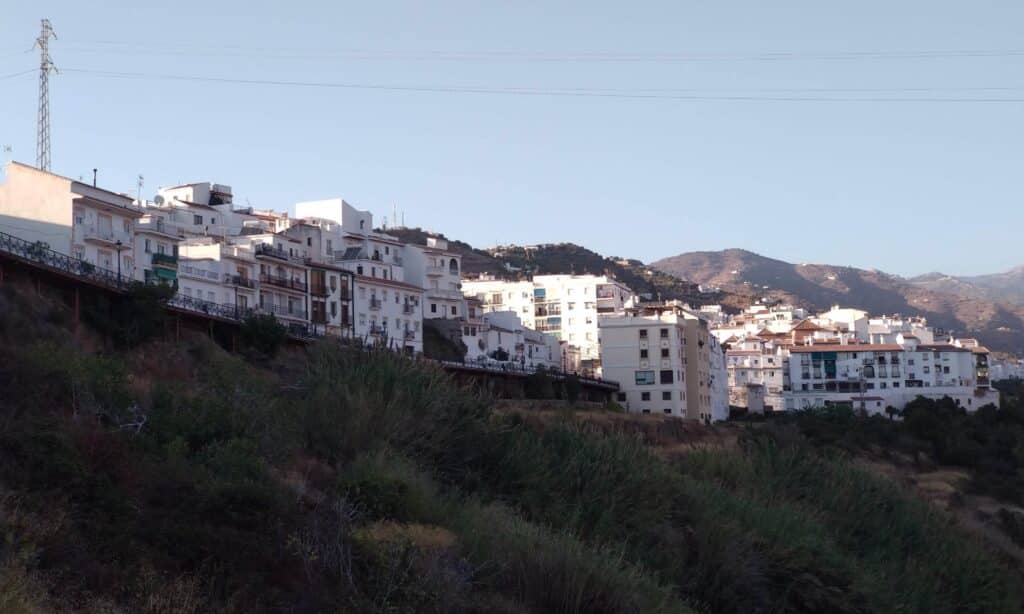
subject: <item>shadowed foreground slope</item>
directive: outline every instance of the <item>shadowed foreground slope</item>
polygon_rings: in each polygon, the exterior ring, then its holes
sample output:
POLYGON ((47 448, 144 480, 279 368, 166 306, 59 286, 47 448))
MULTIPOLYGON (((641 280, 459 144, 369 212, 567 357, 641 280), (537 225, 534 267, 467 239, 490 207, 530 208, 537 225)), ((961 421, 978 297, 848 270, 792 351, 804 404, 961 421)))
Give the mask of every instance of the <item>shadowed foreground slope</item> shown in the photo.
POLYGON ((1011 571, 954 527, 946 516, 839 458, 752 435, 732 449, 696 450, 661 459, 638 436, 594 428, 571 418, 535 422, 514 414, 492 412, 488 403, 452 386, 442 371, 386 353, 363 352, 325 344, 271 358, 230 356, 202 338, 172 345, 153 339, 119 351, 98 332, 75 345, 68 336, 64 308, 4 286, 0 293, 0 517, 0 612, 319 612, 323 611, 512 612, 870 612, 1013 612, 1021 607, 1011 571))

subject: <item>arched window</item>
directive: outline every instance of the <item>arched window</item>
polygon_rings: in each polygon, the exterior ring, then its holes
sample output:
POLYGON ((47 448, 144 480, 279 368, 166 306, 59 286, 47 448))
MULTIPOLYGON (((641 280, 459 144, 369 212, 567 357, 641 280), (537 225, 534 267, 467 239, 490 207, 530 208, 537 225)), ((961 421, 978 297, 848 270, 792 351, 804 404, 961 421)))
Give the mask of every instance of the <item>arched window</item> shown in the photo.
POLYGON ((451 274, 455 275, 459 275, 459 270, 458 263, 456 259, 452 258, 449 264, 449 270, 451 274))

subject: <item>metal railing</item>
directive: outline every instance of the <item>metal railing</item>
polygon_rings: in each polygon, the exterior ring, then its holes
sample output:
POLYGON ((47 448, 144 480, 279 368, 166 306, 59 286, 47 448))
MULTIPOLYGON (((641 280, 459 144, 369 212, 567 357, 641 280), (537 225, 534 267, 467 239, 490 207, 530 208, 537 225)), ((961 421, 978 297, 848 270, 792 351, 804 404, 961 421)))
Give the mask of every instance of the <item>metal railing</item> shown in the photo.
POLYGON ((375 297, 370 297, 369 308, 372 310, 380 310, 382 307, 382 300, 375 297))
POLYGON ((184 295, 179 293, 167 301, 166 305, 231 320, 242 320, 254 314, 255 310, 230 304, 224 304, 184 295))
POLYGON ((113 244, 119 243, 125 246, 130 246, 134 244, 130 234, 112 229, 100 229, 93 226, 86 226, 82 227, 76 226, 76 228, 80 228, 84 239, 98 240, 113 244))
POLYGON ((256 289, 256 281, 253 279, 239 275, 225 274, 225 283, 251 289, 256 289))
POLYGON ((268 243, 257 243, 255 246, 255 251, 256 255, 270 256, 284 260, 301 262, 305 260, 305 258, 301 256, 295 255, 273 245, 268 243))
POLYGON ((151 262, 154 265, 177 266, 178 262, 178 258, 176 255, 156 252, 152 254, 151 262))
POLYGON ((123 275, 119 277, 117 273, 81 259, 72 257, 50 249, 48 245, 41 242, 31 242, 0 231, 0 250, 39 265, 115 289, 122 289, 129 285, 133 282, 132 277, 123 275))
POLYGON ((326 297, 330 295, 330 291, 326 285, 317 283, 318 284, 310 284, 310 293, 315 296, 322 297, 326 297))
POLYGON ((136 222, 138 230, 146 230, 158 232, 167 235, 181 238, 185 236, 184 230, 179 226, 166 223, 163 219, 158 218, 150 220, 140 220, 136 222))
POLYGON ((270 304, 265 304, 259 307, 259 311, 271 314, 306 320, 307 318, 307 314, 305 310, 301 308, 270 304))
POLYGON ((410 315, 415 313, 415 305, 407 303, 405 303, 402 310, 403 314, 410 315))
POLYGON ((260 273, 260 282, 301 292, 305 292, 309 286, 305 282, 297 279, 293 279, 285 277, 272 275, 265 273, 260 273))

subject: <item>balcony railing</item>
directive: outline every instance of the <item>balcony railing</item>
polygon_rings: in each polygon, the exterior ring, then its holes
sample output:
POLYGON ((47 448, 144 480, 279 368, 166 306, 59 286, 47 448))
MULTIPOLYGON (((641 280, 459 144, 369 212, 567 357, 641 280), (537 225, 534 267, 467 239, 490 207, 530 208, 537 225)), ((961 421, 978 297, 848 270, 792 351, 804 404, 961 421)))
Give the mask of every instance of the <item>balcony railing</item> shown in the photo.
POLYGON ((416 306, 412 304, 406 303, 403 306, 403 314, 408 315, 415 313, 416 306))
POLYGON ((372 310, 380 310, 382 307, 382 300, 375 297, 370 298, 369 308, 372 310))
POLYGON ((433 265, 429 264, 425 266, 425 271, 427 275, 433 275, 437 276, 445 274, 445 266, 433 265))
POLYGON ((304 257, 295 255, 273 245, 268 243, 258 243, 255 247, 255 252, 257 255, 268 256, 283 260, 300 262, 304 261, 304 257))
POLYGON ((462 292, 458 290, 434 288, 429 288, 424 291, 427 295, 456 300, 463 298, 462 292))
POLYGON ((386 330, 384 327, 374 324, 370 326, 369 333, 371 335, 377 336, 381 336, 385 334, 386 330))
POLYGON ((284 288, 300 292, 306 292, 308 286, 304 281, 297 279, 261 273, 260 276, 260 282, 266 284, 284 288))
POLYGON ((178 258, 176 255, 163 253, 152 253, 151 263, 156 266, 177 267, 178 263, 178 258))
POLYGON ((111 229, 100 229, 93 226, 79 227, 82 231, 83 238, 87 240, 95 240, 114 245, 119 243, 124 246, 129 246, 133 245, 131 234, 111 229))
POLYGON ((307 314, 304 308, 296 306, 278 305, 267 303, 259 307, 259 311, 266 313, 293 318, 305 320, 307 319, 307 314))
POLYGON ((411 340, 415 339, 415 330, 411 329, 404 329, 403 332, 403 339, 407 340, 411 340))
POLYGON ((183 238, 185 234, 184 230, 179 226, 167 223, 161 218, 146 220, 140 220, 136 222, 138 230, 146 230, 158 232, 169 236, 183 238))
POLYGON ((256 289, 256 282, 255 280, 245 276, 227 274, 225 277, 225 284, 232 285, 252 289, 256 289))
POLYGON ((330 291, 326 285, 320 284, 310 284, 310 293, 315 296, 322 297, 326 297, 330 295, 330 291))

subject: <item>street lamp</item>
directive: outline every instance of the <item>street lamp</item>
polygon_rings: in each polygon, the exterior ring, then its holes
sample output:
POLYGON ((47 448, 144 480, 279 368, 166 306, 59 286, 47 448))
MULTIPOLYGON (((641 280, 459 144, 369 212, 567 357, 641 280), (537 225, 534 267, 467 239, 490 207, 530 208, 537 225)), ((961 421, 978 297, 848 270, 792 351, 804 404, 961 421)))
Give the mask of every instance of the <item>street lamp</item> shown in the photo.
POLYGON ((121 239, 116 241, 117 261, 118 268, 117 277, 117 283, 119 287, 121 284, 121 250, 123 246, 121 239))

